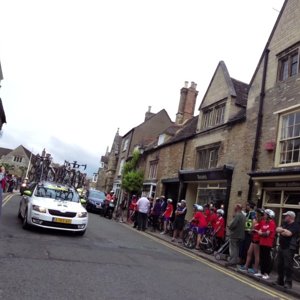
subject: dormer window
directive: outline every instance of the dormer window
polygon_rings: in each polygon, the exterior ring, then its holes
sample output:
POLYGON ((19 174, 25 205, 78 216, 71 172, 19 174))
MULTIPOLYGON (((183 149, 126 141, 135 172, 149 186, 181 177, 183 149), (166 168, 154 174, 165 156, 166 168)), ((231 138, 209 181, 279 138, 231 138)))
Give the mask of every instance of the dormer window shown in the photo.
POLYGON ((295 48, 288 52, 290 53, 285 53, 280 56, 278 62, 278 80, 280 81, 284 81, 293 76, 299 73, 299 49, 295 48))
POLYGON ((128 139, 124 140, 123 148, 122 151, 126 151, 128 147, 129 139, 127 138, 128 139))
POLYGON ((225 109, 226 103, 222 103, 206 109, 204 109, 203 108, 201 129, 205 129, 219 125, 224 123, 225 109))
POLYGON ((160 134, 158 139, 157 146, 158 146, 164 143, 166 135, 165 137, 165 134, 160 134))

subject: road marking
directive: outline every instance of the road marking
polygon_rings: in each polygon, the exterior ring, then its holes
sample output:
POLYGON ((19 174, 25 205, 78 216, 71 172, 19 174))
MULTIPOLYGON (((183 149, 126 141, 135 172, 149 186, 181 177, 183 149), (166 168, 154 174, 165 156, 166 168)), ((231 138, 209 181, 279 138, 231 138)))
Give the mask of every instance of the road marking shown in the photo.
MULTIPOLYGON (((261 284, 256 283, 252 280, 244 277, 244 276, 238 274, 231 270, 224 268, 226 267, 219 266, 214 263, 210 262, 205 259, 200 257, 195 254, 193 254, 175 246, 170 244, 169 243, 158 238, 143 232, 138 231, 138 233, 159 243, 173 250, 193 259, 202 263, 214 269, 235 279, 241 282, 275 298, 279 298, 281 300, 289 300, 294 299, 285 295, 273 290, 269 289, 268 287, 261 284)), ((136 232, 136 230, 130 227, 128 228, 136 232)))
POLYGON ((2 202, 2 207, 4 207, 11 199, 14 195, 15 194, 9 194, 5 196, 2 202))

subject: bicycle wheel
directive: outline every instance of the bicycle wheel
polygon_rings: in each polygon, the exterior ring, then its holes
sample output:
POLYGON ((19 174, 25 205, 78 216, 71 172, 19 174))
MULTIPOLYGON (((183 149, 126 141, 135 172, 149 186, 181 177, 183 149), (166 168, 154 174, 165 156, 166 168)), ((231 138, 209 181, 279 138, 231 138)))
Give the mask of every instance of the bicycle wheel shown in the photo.
POLYGON ((300 280, 300 255, 295 255, 293 259, 293 278, 294 280, 299 282, 300 280))
POLYGON ((212 254, 214 252, 214 248, 213 245, 212 240, 205 235, 204 235, 202 239, 202 242, 200 243, 200 247, 202 251, 208 254, 212 254))
POLYGON ((195 248, 197 239, 197 235, 192 231, 190 230, 186 232, 183 236, 183 245, 188 248, 191 249, 195 248))

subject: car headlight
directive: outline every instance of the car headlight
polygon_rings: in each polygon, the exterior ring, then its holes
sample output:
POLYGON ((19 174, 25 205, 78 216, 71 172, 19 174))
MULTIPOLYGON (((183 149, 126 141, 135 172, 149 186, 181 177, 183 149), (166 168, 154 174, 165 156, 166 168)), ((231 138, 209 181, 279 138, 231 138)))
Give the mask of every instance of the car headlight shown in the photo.
POLYGON ((37 211, 41 213, 46 213, 46 208, 41 206, 35 205, 33 205, 32 208, 34 211, 37 211))
POLYGON ((77 215, 77 217, 82 218, 88 217, 87 216, 87 212, 78 212, 77 215))

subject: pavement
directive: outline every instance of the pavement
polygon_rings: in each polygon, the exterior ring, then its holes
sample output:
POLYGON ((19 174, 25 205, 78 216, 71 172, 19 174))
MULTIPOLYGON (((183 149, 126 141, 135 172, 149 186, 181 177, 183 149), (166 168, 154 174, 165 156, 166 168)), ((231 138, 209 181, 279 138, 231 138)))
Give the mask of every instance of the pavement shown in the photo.
MULTIPOLYGON (((270 279, 266 280, 256 277, 249 273, 240 270, 236 267, 226 266, 226 260, 217 260, 213 254, 211 255, 205 253, 201 251, 184 247, 182 243, 174 242, 171 241, 172 238, 168 235, 161 235, 160 232, 154 232, 150 230, 145 230, 146 233, 159 239, 164 241, 193 254, 205 259, 222 267, 230 269, 250 278, 262 284, 269 286, 299 299, 300 299, 300 282, 293 280, 293 289, 287 289, 283 287, 276 285, 273 283, 277 278, 277 272, 271 272, 270 279)), ((132 226, 131 222, 125 224, 132 226)))

